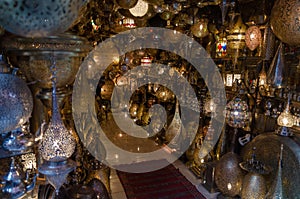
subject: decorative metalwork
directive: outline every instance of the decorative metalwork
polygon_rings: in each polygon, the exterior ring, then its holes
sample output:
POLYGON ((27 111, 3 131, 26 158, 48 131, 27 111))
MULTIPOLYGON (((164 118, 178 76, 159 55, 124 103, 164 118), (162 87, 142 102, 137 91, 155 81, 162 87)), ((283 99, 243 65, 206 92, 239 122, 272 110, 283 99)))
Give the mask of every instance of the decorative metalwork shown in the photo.
POLYGON ((290 112, 290 106, 291 94, 288 94, 288 100, 286 106, 284 110, 279 116, 277 119, 277 123, 279 127, 278 128, 275 133, 282 136, 292 136, 293 134, 291 130, 290 129, 294 124, 294 118, 292 114, 290 112))
POLYGON ((85 38, 66 33, 54 36, 39 38, 27 38, 12 36, 3 38, 2 43, 6 55, 13 66, 20 68, 21 72, 26 76, 27 81, 34 83, 39 88, 48 89, 52 89, 52 83, 50 78, 52 74, 50 69, 51 63, 49 59, 50 56, 56 56, 56 84, 57 88, 64 88, 69 85, 72 85, 79 67, 83 59, 92 47, 90 43, 85 38))
POLYGON ((255 148, 253 148, 253 153, 251 159, 249 159, 239 164, 241 168, 248 172, 248 174, 244 177, 243 182, 242 190, 241 193, 241 197, 244 199, 249 199, 253 198, 258 199, 265 199, 265 195, 267 191, 267 188, 266 181, 263 175, 267 174, 270 172, 270 168, 262 163, 262 162, 256 159, 255 150, 255 148))
POLYGON ((2 144, 3 148, 11 152, 21 152, 23 153, 30 150, 34 144, 35 142, 35 140, 32 134, 28 133, 27 131, 20 128, 17 129, 10 132, 9 133, 8 137, 5 138, 2 144))
POLYGON ((16 129, 22 125, 27 122, 31 114, 33 107, 33 101, 31 92, 24 81, 16 76, 11 74, 4 74, 0 73, 0 129, 0 133, 8 132, 16 129))
POLYGON ((75 149, 75 139, 71 131, 66 128, 63 123, 59 110, 57 102, 56 89, 56 65, 55 58, 53 58, 53 63, 51 67, 53 71, 52 84, 53 82, 52 99, 52 117, 47 128, 43 134, 42 140, 39 146, 39 151, 43 159, 47 161, 57 161, 55 162, 63 161, 70 157, 73 153, 75 149))
POLYGON ((273 183, 276 178, 277 174, 279 154, 280 154, 281 144, 285 145, 284 146, 282 161, 283 162, 281 171, 282 173, 282 186, 284 197, 282 198, 297 198, 300 194, 299 186, 300 182, 300 172, 299 174, 300 166, 300 149, 299 145, 300 141, 300 135, 295 133, 293 137, 285 137, 276 135, 273 133, 264 133, 257 136, 249 143, 244 147, 241 154, 244 160, 250 159, 253 153, 253 147, 256 147, 256 155, 257 159, 265 163, 267 163, 271 170, 270 174, 265 176, 266 181, 268 189, 273 183))
POLYGON ((55 188, 56 194, 60 193, 59 192, 60 187, 66 182, 67 176, 71 171, 73 171, 76 166, 76 163, 73 161, 69 159, 64 161, 58 162, 48 161, 43 163, 39 168, 39 172, 45 175, 49 183, 55 188))
POLYGON ((12 157, 9 171, 4 175, 2 183, 1 181, 2 197, 0 193, 1 198, 17 198, 21 197, 27 192, 33 190, 36 180, 36 175, 34 175, 30 180, 28 174, 27 177, 24 181, 23 177, 15 163, 15 159, 13 158, 12 157))
POLYGON ((250 27, 246 30, 245 37, 246 46, 252 51, 256 49, 261 43, 262 38, 260 29, 256 26, 252 26, 250 27))
POLYGON ((300 30, 299 17, 299 5, 300 7, 298 0, 276 0, 271 12, 270 20, 270 24, 273 31, 276 36, 283 42, 289 45, 294 46, 298 46, 300 43, 300 35, 299 28, 300 30))
POLYGON ((48 1, 44 2, 38 1, 33 2, 21 0, 17 0, 15 1, 5 1, 0 8, 0 12, 3 13, 0 17, 1 25, 7 30, 15 34, 27 37, 40 37, 52 35, 66 31, 69 26, 73 23, 77 16, 80 8, 86 0, 70 0, 48 1))

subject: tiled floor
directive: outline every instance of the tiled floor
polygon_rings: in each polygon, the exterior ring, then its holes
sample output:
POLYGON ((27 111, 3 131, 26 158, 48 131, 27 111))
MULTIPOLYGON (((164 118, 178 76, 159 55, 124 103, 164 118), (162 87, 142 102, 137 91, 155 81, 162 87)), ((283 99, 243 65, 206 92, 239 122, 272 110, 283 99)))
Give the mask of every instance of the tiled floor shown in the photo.
MULTIPOLYGON (((192 172, 179 160, 178 160, 173 163, 173 165, 177 168, 178 168, 181 173, 193 184, 194 184, 199 191, 200 192, 208 199, 216 199, 218 194, 219 193, 210 194, 201 184, 200 180, 196 178, 192 172)), ((111 191, 112 199, 127 199, 122 185, 119 179, 115 170, 112 170, 110 179, 111 185, 111 191)))

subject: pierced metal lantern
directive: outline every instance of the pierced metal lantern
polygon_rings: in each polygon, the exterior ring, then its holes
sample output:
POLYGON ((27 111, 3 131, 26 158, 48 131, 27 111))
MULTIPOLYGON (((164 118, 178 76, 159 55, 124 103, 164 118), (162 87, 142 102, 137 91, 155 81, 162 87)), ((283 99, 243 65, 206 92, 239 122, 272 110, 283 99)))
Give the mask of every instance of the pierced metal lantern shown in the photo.
POLYGON ((51 161, 55 162, 64 161, 72 155, 75 149, 75 139, 72 132, 65 127, 61 118, 58 106, 56 92, 56 79, 55 58, 53 58, 53 64, 51 67, 53 71, 53 75, 52 79, 53 83, 52 98, 52 117, 46 130, 44 131, 42 140, 39 147, 39 151, 43 159, 47 161, 51 161))
POLYGON ((66 0, 44 1, 17 0, 16 0, 12 1, 6 1, 2 2, 0 9, 1 14, 0 18, 0 22, 3 27, 10 32, 21 36, 28 37, 42 37, 52 35, 66 31, 73 22, 77 17, 80 8, 86 0, 66 0))
POLYGON ((276 0, 271 12, 270 21, 271 27, 274 33, 280 40, 289 45, 294 46, 298 46, 300 43, 300 34, 299 30, 300 26, 299 21, 299 16, 300 2, 297 0, 276 0))
POLYGON ((33 107, 33 101, 31 92, 24 81, 16 76, 11 74, 0 74, 0 133, 8 132, 16 129, 22 125, 27 122, 31 114, 33 107))

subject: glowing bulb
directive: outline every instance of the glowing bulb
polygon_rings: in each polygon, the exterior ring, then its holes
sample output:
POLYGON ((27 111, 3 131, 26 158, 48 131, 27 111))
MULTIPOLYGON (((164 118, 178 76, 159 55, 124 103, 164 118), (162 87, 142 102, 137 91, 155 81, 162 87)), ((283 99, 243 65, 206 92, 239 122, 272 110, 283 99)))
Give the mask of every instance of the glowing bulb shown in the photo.
POLYGON ((228 190, 231 190, 232 188, 232 187, 231 183, 228 183, 227 186, 228 190))

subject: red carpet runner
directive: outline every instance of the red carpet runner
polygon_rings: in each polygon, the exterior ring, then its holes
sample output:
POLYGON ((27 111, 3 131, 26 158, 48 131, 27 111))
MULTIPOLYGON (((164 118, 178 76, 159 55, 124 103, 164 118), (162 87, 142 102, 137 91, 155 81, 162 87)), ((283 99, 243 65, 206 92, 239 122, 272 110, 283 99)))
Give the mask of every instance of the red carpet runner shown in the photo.
POLYGON ((128 199, 205 199, 205 197, 197 190, 195 186, 186 179, 172 164, 166 167, 156 171, 144 173, 130 173, 119 171, 117 171, 118 175, 123 186, 128 199))

